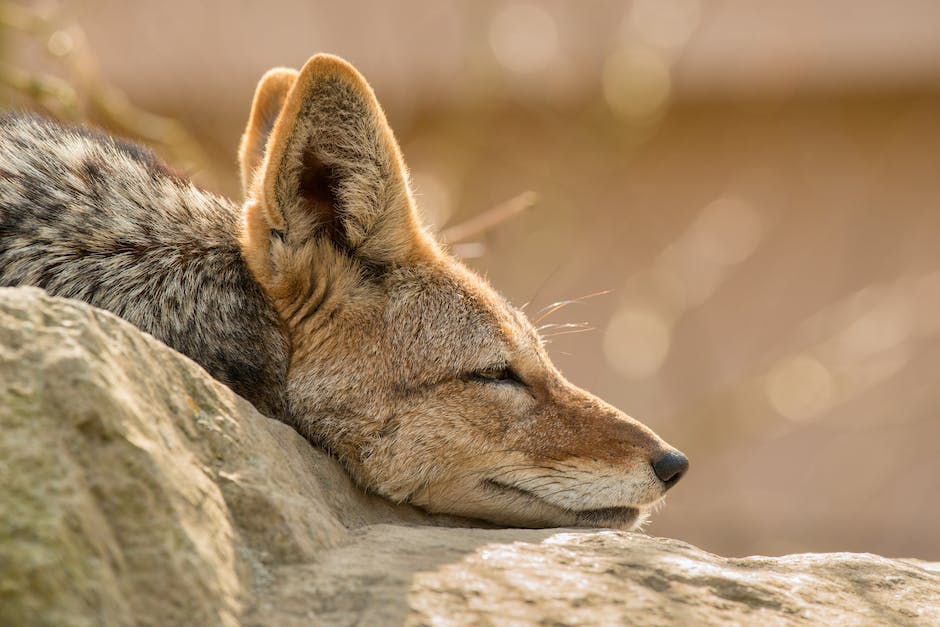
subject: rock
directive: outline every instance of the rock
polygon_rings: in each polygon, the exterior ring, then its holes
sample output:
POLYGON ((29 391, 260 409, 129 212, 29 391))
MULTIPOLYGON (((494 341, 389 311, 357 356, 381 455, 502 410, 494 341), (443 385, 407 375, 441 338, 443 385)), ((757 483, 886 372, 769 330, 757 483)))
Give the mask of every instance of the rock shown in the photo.
POLYGON ((438 518, 360 492, 336 463, 283 424, 265 418, 194 363, 108 313, 32 289, 0 289, 0 625, 161 625, 458 624, 881 623, 940 624, 940 565, 857 554, 810 554, 771 558, 725 559, 680 542, 615 531, 470 529, 465 521, 438 518))
POLYGON ((253 589, 270 580, 269 567, 313 560, 326 549, 346 540, 350 528, 376 522, 429 522, 429 516, 359 492, 336 462, 311 446, 287 425, 262 417, 249 404, 210 378, 199 366, 112 315, 74 301, 49 297, 39 290, 0 288, 0 624, 129 624, 136 619, 149 624, 235 624, 253 598, 253 589))

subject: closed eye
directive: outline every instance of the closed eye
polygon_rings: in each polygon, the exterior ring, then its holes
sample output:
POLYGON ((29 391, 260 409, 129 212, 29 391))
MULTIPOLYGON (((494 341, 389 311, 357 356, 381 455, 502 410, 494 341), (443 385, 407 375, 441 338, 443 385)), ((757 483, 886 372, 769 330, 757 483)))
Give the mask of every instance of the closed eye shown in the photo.
POLYGON ((486 383, 511 383, 520 385, 524 385, 524 383, 517 373, 511 367, 499 365, 501 366, 492 366, 485 369, 470 373, 469 378, 478 381, 486 383))

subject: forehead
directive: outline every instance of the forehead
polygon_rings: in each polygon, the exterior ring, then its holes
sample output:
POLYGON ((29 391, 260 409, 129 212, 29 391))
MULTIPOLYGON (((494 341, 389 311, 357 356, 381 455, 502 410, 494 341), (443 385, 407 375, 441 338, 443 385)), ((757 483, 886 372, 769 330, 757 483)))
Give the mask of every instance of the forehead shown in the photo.
POLYGON ((511 350, 531 343, 534 332, 523 314, 472 272, 455 264, 428 264, 401 269, 390 285, 386 322, 408 336, 423 348, 434 347, 467 353, 480 351, 511 350))

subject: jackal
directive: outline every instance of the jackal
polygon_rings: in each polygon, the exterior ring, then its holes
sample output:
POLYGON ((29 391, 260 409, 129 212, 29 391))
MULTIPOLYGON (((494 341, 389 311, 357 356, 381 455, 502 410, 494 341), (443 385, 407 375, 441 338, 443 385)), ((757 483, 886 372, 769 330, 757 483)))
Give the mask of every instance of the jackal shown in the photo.
POLYGON ((0 286, 32 285, 112 311, 186 355, 270 417, 283 420, 340 460, 360 486, 377 494, 429 510, 521 526, 607 526, 632 529, 687 469, 687 459, 640 423, 569 383, 552 364, 527 317, 440 247, 419 222, 400 151, 372 89, 352 66, 331 55, 316 55, 299 71, 275 68, 258 85, 239 152, 244 201, 241 206, 200 190, 156 160, 148 150, 89 130, 64 127, 33 117, 12 114, 0 119, 0 286))

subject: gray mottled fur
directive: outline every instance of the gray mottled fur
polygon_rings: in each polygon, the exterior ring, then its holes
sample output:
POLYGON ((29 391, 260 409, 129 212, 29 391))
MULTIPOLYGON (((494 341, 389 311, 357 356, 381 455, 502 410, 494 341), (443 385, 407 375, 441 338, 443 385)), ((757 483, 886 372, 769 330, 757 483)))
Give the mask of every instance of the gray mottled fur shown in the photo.
POLYGON ((282 331, 277 313, 250 274, 238 244, 240 211, 233 203, 198 189, 162 165, 147 149, 84 129, 66 127, 28 115, 10 114, 0 117, 0 286, 36 286, 56 295, 79 299, 113 312, 201 364, 208 372, 272 417, 284 418, 288 343, 282 331))

